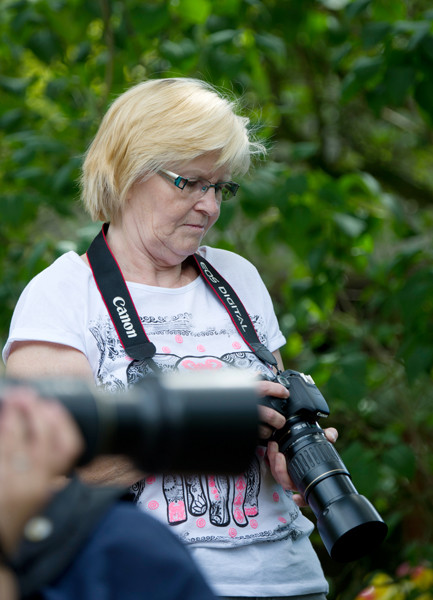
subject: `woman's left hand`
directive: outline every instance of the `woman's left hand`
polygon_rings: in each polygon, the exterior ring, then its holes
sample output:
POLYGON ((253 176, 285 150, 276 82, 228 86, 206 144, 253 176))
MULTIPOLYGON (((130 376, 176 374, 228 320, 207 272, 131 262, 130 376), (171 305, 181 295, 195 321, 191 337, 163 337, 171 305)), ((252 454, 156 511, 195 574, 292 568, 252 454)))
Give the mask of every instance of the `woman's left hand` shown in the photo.
MULTIPOLYGON (((290 490, 294 492, 293 499, 298 506, 308 506, 304 498, 298 491, 288 473, 286 459, 283 453, 279 452, 278 444, 274 441, 269 441, 267 448, 267 456, 272 473, 277 482, 286 490, 290 490)), ((338 432, 335 428, 331 427, 323 430, 326 437, 331 443, 335 443, 338 437, 338 432)))

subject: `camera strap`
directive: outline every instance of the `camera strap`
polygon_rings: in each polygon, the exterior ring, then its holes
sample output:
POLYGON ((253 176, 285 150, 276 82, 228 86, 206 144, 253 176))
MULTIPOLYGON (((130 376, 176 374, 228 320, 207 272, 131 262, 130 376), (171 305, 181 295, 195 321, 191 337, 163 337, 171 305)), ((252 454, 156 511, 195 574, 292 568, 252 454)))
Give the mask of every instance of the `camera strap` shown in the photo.
POLYGON ((119 339, 128 356, 137 360, 147 360, 153 368, 158 369, 152 359, 156 352, 156 346, 148 339, 119 266, 106 240, 106 233, 109 227, 106 222, 91 244, 87 252, 87 256, 93 275, 96 284, 112 321, 119 339))
MULTIPOLYGON (((157 364, 152 359, 156 352, 156 346, 148 339, 119 266, 106 240, 106 233, 110 224, 105 223, 100 231, 91 244, 87 252, 87 257, 97 286, 125 352, 132 358, 138 360, 146 360, 153 370, 158 370, 157 364)), ((247 345, 263 363, 277 367, 277 362, 274 356, 260 341, 251 319, 241 301, 233 289, 221 275, 208 261, 198 254, 194 254, 193 258, 198 268, 200 274, 209 288, 219 299, 228 313, 237 331, 247 345)))
MULTIPOLYGON (((77 555, 93 536, 104 516, 119 502, 129 500, 127 490, 117 486, 85 485, 77 475, 73 474, 67 485, 55 493, 36 518, 40 518, 51 524, 51 529, 47 536, 35 537, 23 537, 16 552, 11 561, 11 565, 17 577, 21 599, 41 599, 46 596, 38 593, 43 587, 53 585, 55 590, 56 583, 72 564, 77 555)), ((98 533, 98 539, 104 537, 106 533, 98 533)))
POLYGON ((193 257, 204 280, 208 286, 220 300, 230 316, 233 323, 238 332, 244 341, 261 361, 272 366, 277 367, 277 362, 274 356, 260 341, 251 319, 241 301, 233 289, 229 284, 208 261, 198 254, 194 254, 193 257))

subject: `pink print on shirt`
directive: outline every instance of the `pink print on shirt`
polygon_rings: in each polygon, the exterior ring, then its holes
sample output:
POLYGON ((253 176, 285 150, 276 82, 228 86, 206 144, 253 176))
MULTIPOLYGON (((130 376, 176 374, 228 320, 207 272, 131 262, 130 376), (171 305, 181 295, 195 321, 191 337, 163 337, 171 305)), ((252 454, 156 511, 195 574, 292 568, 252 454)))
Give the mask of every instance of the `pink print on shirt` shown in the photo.
POLYGON ((163 489, 164 495, 167 505, 167 516, 169 524, 177 524, 186 521, 187 517, 184 497, 183 478, 179 475, 168 475, 164 477, 163 484, 163 489))
POLYGON ((236 523, 240 526, 245 526, 247 523, 246 515, 243 509, 244 499, 245 501, 246 479, 246 475, 240 475, 235 480, 235 492, 233 502, 233 518, 236 523))
POLYGON ((222 362, 216 358, 212 357, 204 357, 203 359, 199 357, 186 357, 180 361, 178 368, 181 369, 192 370, 196 371, 201 370, 213 370, 220 369, 224 366, 222 362))
MULTIPOLYGON (((260 488, 259 464, 258 459, 254 458, 248 470, 243 474, 233 478, 221 475, 216 476, 212 475, 203 478, 198 475, 183 476, 179 475, 164 475, 163 480, 163 492, 166 503, 167 522, 171 525, 177 525, 186 521, 189 515, 199 517, 208 514, 209 522, 218 527, 227 527, 232 521, 239 527, 246 527, 249 523, 251 517, 256 517, 259 513, 258 497, 260 488), (233 490, 233 497, 230 510, 229 505, 231 490, 233 490), (202 481, 206 482, 205 487, 202 481)), ((203 528, 207 522, 204 518, 200 518, 196 520, 197 527, 203 528)), ((255 519, 250 522, 253 528, 258 527, 255 519)))

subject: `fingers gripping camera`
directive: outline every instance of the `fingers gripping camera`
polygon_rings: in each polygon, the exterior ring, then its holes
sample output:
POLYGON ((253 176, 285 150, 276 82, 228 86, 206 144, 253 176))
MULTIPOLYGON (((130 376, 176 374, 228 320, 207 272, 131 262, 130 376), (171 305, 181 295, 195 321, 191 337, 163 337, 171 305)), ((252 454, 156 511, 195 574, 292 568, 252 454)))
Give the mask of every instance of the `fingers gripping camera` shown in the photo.
POLYGON ((358 493, 352 482, 350 474, 333 446, 326 438, 317 420, 330 414, 326 401, 310 376, 291 370, 285 370, 276 380, 290 390, 290 397, 286 399, 267 397, 261 403, 280 412, 287 419, 284 428, 275 431, 270 439, 278 442, 280 451, 286 456, 288 473, 299 491, 305 498, 317 519, 317 528, 327 550, 332 558, 341 562, 347 562, 355 560, 374 550, 384 539, 387 533, 387 526, 370 502, 358 493))

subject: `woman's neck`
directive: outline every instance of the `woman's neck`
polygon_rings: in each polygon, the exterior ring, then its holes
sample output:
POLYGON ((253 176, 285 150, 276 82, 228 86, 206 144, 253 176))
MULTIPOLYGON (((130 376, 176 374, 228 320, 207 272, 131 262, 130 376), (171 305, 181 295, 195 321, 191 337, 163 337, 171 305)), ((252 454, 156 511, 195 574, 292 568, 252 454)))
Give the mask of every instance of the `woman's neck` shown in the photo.
POLYGON ((157 287, 174 288, 182 287, 190 283, 197 278, 198 274, 193 262, 187 259, 179 263, 170 264, 170 262, 160 258, 157 260, 133 237, 125 234, 121 228, 110 225, 106 235, 107 242, 119 266, 126 281, 145 284, 157 287))

